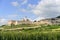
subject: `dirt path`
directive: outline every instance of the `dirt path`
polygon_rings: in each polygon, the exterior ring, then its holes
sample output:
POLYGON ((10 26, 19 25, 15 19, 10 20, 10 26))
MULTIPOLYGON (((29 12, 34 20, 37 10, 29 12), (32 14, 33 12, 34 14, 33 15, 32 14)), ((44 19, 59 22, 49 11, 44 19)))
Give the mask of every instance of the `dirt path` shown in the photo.
POLYGON ((34 27, 28 27, 16 28, 8 29, 0 28, 0 30, 6 30, 10 31, 19 30, 28 29, 32 29, 42 27, 40 26, 36 26, 34 27))

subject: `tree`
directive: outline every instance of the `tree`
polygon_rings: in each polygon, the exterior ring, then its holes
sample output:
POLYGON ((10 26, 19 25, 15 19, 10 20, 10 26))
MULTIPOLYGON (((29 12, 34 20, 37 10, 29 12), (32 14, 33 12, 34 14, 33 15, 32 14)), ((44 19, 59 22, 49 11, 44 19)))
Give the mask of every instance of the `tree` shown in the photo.
POLYGON ((33 22, 38 22, 36 20, 33 22))
POLYGON ((12 23, 11 26, 12 27, 16 26, 12 23))
POLYGON ((58 18, 60 18, 60 16, 55 17, 58 18))

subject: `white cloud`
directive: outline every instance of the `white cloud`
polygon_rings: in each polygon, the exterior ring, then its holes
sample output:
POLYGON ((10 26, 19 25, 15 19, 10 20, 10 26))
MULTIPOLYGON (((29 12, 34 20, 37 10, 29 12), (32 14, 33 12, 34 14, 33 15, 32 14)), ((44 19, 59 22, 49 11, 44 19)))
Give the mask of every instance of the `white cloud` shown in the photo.
POLYGON ((15 2, 11 2, 12 5, 14 6, 18 6, 19 4, 16 0, 15 2))
POLYGON ((43 17, 39 17, 35 19, 34 20, 38 21, 42 19, 46 19, 43 17))
POLYGON ((12 14, 7 16, 9 18, 14 18, 18 16, 18 14, 12 14))
POLYGON ((13 6, 18 6, 18 7, 27 3, 28 2, 28 0, 21 0, 21 2, 20 1, 18 2, 18 1, 11 2, 11 3, 13 6), (20 2, 20 3, 19 3, 20 2))
POLYGON ((35 8, 36 5, 28 4, 28 7, 31 8, 35 8))
POLYGON ((33 13, 37 15, 41 13, 41 11, 36 9, 37 10, 32 10, 33 13))
POLYGON ((60 15, 60 0, 42 0, 37 4, 39 5, 35 5, 37 6, 33 9, 32 10, 33 13, 37 15, 39 15, 45 17, 54 17, 60 15))
POLYGON ((27 12, 27 10, 26 9, 22 9, 19 11, 23 12, 27 12))
POLYGON ((29 0, 22 0, 24 1, 20 4, 22 5, 26 4, 28 1, 29 0))
POLYGON ((20 11, 26 13, 24 12, 29 13, 31 12, 31 11, 27 9, 23 9, 25 8, 21 9, 20 11))
POLYGON ((5 19, 0 19, 0 21, 1 23, 5 21, 5 19))
POLYGON ((7 19, 1 18, 0 21, 0 25, 3 25, 7 23, 7 19))

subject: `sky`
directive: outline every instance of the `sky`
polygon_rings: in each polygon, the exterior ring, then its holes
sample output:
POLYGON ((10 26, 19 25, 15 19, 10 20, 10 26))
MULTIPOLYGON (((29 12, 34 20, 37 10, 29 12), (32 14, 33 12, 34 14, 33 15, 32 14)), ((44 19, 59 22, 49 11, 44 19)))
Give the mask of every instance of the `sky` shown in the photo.
POLYGON ((0 25, 3 24, 4 24, 8 21, 6 20, 19 20, 25 17, 26 15, 28 19, 29 18, 33 20, 39 20, 47 18, 55 17, 60 15, 60 0, 0 0, 0 25))

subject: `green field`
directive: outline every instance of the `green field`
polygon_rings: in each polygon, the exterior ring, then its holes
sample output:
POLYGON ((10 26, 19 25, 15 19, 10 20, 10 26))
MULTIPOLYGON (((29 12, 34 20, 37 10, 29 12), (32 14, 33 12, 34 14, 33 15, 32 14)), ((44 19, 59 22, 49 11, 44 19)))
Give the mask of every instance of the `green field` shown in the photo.
MULTIPOLYGON (((22 28, 22 31, 21 29, 11 30, 5 30, 8 29, 8 28, 5 27, 7 26, 0 27, 5 29, 1 29, 0 30, 0 40, 60 40, 60 25, 46 25, 48 26, 44 25, 40 25, 35 27, 30 26, 28 29, 28 25, 27 27, 16 27, 18 28, 22 28), (30 28, 31 27, 33 28, 30 28)), ((13 24, 12 28, 10 27, 11 28, 9 29, 14 29, 15 24, 14 26, 13 24)), ((25 26, 26 26, 26 25, 22 25, 25 26)))

